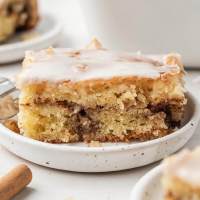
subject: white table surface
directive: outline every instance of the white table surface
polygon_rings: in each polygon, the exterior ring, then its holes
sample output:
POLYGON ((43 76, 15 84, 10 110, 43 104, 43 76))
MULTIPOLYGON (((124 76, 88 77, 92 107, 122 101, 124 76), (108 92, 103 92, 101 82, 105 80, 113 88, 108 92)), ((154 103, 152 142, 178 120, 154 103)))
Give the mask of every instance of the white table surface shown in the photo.
MULTIPOLYGON (((33 179, 30 185, 13 199, 18 200, 42 200, 46 199, 51 200, 124 200, 129 199, 129 195, 132 188, 139 178, 160 162, 148 166, 135 169, 111 173, 89 174, 61 171, 50 169, 33 164, 20 158, 9 152, 4 148, 0 146, 0 175, 3 175, 7 171, 19 163, 26 163, 31 169, 33 173, 33 179)), ((59 43, 59 46, 84 46, 86 42, 88 42, 87 32, 77 2, 73 0, 40 0, 41 4, 41 12, 51 12, 57 16, 63 23, 64 33, 59 43)), ((0 76, 4 76, 12 78, 20 71, 20 63, 16 63, 14 64, 0 65, 0 76)), ((191 148, 197 146, 200 142, 199 127, 193 137, 185 147, 191 148)), ((198 75, 200 75, 200 70, 190 71, 187 72, 189 79, 192 79, 198 75)))

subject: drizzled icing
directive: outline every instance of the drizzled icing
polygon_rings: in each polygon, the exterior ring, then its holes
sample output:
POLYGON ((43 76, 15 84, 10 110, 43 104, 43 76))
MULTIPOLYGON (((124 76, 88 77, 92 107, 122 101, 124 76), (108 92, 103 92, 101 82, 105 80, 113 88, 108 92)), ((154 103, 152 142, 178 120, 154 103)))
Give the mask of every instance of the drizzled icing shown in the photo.
POLYGON ((78 81, 94 79, 108 79, 113 77, 126 76, 134 76, 155 78, 160 76, 160 74, 174 72, 179 72, 180 70, 177 65, 172 66, 166 65, 159 60, 151 59, 150 57, 124 52, 117 52, 101 49, 85 49, 81 50, 63 49, 56 49, 51 48, 37 52, 27 52, 25 60, 23 69, 19 77, 20 83, 24 83, 28 81, 44 80, 51 81, 58 81, 69 80, 74 82, 78 81))
POLYGON ((198 148, 192 152, 186 150, 180 153, 168 160, 167 160, 166 164, 164 161, 164 166, 166 170, 165 172, 166 172, 171 175, 169 176, 173 176, 177 177, 186 182, 189 183, 195 187, 200 187, 200 148, 198 148))

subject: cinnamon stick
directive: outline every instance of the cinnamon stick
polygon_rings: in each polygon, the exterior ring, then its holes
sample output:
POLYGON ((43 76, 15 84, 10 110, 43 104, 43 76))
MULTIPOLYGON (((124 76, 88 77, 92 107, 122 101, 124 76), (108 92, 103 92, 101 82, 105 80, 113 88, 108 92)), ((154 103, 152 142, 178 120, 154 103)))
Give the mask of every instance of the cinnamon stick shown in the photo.
POLYGON ((30 169, 24 164, 20 164, 5 175, 6 176, 0 177, 0 200, 9 200, 22 190, 23 190, 23 188, 31 182, 32 178, 32 173, 30 169))

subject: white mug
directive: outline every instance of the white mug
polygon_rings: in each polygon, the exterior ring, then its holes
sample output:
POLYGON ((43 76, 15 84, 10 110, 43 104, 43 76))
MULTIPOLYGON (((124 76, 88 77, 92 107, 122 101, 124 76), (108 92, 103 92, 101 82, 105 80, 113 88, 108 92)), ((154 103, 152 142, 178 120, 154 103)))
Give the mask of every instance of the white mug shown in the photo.
POLYGON ((154 54, 163 54, 171 52, 178 52, 183 56, 184 64, 191 66, 200 66, 200 0, 79 0, 80 5, 84 16, 89 33, 91 37, 95 36, 101 40, 105 47, 119 50, 140 51, 143 53, 154 54))

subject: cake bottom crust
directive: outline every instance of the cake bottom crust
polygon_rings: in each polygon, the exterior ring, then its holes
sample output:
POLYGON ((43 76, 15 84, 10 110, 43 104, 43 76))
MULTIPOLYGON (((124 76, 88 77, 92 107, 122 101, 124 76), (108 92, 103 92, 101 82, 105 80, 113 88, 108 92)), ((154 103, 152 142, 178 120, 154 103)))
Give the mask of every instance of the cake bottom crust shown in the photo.
POLYGON ((182 194, 176 195, 175 195, 170 191, 168 191, 165 196, 164 200, 200 200, 200 198, 199 194, 196 194, 193 192, 186 194, 185 193, 181 195, 182 194))
MULTIPOLYGON (((117 136, 112 134, 109 134, 97 136, 95 134, 91 134, 86 136, 81 139, 77 136, 79 135, 73 135, 67 143, 71 143, 76 142, 83 142, 90 143, 91 141, 108 142, 114 143, 117 142, 124 142, 128 143, 132 141, 145 141, 155 139, 159 137, 162 137, 168 134, 165 132, 164 132, 157 137, 152 135, 152 133, 151 132, 139 134, 139 136, 137 133, 133 132, 127 135, 121 134, 121 136, 117 136)), ((67 139, 57 139, 53 140, 45 139, 44 137, 44 141, 42 138, 40 141, 51 143, 58 144, 66 143, 66 142, 68 139, 68 137, 65 138, 67 139)))

